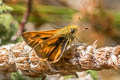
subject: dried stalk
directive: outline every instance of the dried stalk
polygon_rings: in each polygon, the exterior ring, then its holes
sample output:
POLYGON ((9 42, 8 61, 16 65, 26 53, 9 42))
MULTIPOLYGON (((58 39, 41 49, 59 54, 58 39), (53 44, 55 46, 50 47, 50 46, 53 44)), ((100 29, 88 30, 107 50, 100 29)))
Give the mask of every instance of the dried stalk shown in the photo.
POLYGON ((16 33, 13 37, 12 41, 13 40, 16 40, 20 34, 24 31, 24 27, 28 20, 32 10, 32 0, 27 0, 27 7, 26 12, 25 12, 22 20, 19 26, 19 28, 16 33))
POLYGON ((30 52, 28 51, 32 49, 24 42, 20 42, 16 44, 11 44, 3 46, 0 47, 0 71, 3 72, 7 72, 20 71, 23 75, 32 76, 36 76, 48 74, 53 75, 51 74, 56 74, 58 73, 62 75, 75 74, 75 72, 83 71, 86 70, 90 69, 95 70, 99 70, 111 68, 119 69, 120 67, 120 47, 119 45, 114 47, 110 47, 96 48, 97 46, 95 41, 92 45, 85 45, 81 44, 75 45, 71 47, 65 51, 63 57, 56 63, 51 63, 43 59, 39 58, 36 54, 34 50, 30 52))

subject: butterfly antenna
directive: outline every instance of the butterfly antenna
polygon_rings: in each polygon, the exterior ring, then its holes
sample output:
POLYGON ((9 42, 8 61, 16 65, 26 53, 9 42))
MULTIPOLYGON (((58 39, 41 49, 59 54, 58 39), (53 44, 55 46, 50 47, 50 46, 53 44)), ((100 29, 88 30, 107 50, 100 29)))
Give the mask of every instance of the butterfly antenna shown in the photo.
POLYGON ((75 15, 74 17, 73 15, 72 22, 69 24, 74 25, 78 25, 80 20, 81 19, 79 15, 75 15))

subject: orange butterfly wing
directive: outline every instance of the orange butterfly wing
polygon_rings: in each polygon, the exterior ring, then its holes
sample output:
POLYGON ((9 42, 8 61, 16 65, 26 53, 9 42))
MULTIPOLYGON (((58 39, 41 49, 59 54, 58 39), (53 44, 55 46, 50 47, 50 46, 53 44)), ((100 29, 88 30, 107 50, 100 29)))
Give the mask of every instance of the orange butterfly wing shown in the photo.
POLYGON ((58 61, 61 57, 64 51, 68 44, 69 40, 67 38, 59 36, 54 37, 52 36, 56 34, 55 33, 60 29, 56 29, 56 30, 43 31, 37 32, 24 32, 22 35, 22 36, 26 43, 34 49, 39 57, 44 58, 48 58, 48 60, 54 62, 58 61))
POLYGON ((39 43, 43 42, 43 41, 48 39, 49 38, 53 36, 53 34, 54 34, 59 30, 57 29, 55 30, 44 31, 36 32, 26 32, 22 33, 22 36, 25 41, 29 46, 33 47, 37 45, 39 43))
POLYGON ((67 46, 69 41, 67 41, 69 40, 64 37, 57 37, 59 36, 52 38, 48 39, 45 41, 39 44, 34 48, 38 56, 42 57, 43 58, 48 58, 48 60, 54 62, 58 61, 61 57, 64 51, 67 46))

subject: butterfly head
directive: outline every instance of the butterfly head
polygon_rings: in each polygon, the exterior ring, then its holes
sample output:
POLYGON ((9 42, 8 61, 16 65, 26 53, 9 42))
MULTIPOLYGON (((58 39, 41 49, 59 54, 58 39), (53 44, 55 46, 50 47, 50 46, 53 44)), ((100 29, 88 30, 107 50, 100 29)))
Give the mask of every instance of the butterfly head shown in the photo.
POLYGON ((78 26, 74 25, 70 25, 66 26, 66 27, 62 29, 60 33, 67 37, 67 38, 71 38, 75 36, 75 35, 78 31, 78 26))
POLYGON ((67 27, 70 29, 68 29, 71 34, 75 34, 78 30, 78 26, 74 25, 71 25, 67 27))

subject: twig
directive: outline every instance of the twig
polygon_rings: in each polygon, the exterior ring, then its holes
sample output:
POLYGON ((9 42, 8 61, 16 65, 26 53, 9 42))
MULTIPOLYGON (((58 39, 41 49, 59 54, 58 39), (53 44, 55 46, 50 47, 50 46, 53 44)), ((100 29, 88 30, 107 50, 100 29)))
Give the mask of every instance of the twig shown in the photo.
POLYGON ((19 30, 18 28, 16 35, 15 33, 15 36, 13 36, 12 40, 16 40, 19 35, 24 31, 24 27, 29 18, 32 8, 32 0, 27 0, 27 8, 22 20, 19 26, 19 30))
POLYGON ((97 46, 95 41, 92 45, 84 45, 78 44, 80 45, 75 45, 71 47, 64 52, 64 57, 59 60, 59 61, 55 63, 51 63, 37 56, 38 55, 34 52, 36 51, 30 51, 32 52, 28 53, 31 49, 28 45, 23 42, 20 42, 20 43, 8 45, 2 46, 0 48, 0 71, 2 72, 6 72, 7 70, 7 74, 9 72, 17 71, 18 70, 19 72, 20 70, 23 75, 32 76, 36 77, 40 75, 50 74, 50 75, 59 73, 60 74, 62 75, 75 74, 75 72, 78 72, 87 70, 91 69, 94 70, 98 70, 114 68, 115 69, 120 69, 120 47, 119 45, 114 47, 110 47, 96 48, 97 46))

